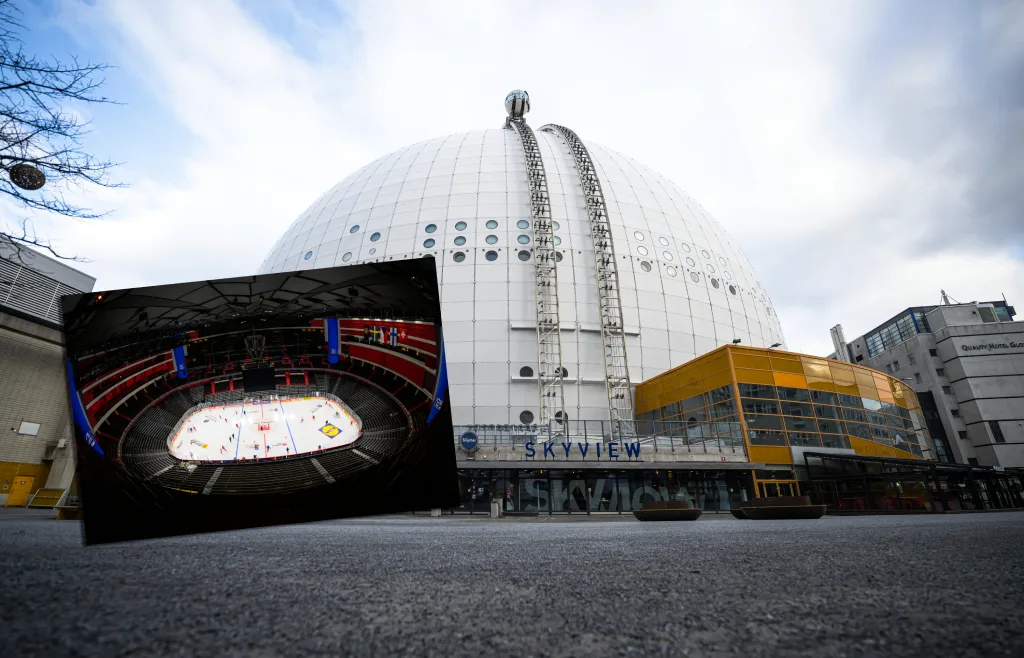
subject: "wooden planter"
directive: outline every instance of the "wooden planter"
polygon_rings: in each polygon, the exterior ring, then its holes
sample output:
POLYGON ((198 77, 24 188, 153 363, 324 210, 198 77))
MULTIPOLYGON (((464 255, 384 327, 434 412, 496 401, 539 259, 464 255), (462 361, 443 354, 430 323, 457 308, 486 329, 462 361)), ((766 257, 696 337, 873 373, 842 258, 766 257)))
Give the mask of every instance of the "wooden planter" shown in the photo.
POLYGON ((777 497, 758 498, 745 502, 738 510, 742 516, 732 513, 738 518, 744 518, 754 520, 787 519, 814 519, 821 518, 825 513, 826 505, 815 505, 811 503, 809 496, 785 496, 777 497))
POLYGON ((672 500, 674 501, 649 501, 644 503, 641 510, 634 510, 633 514, 639 521, 689 521, 696 520, 702 515, 702 510, 694 508, 689 501, 672 500))

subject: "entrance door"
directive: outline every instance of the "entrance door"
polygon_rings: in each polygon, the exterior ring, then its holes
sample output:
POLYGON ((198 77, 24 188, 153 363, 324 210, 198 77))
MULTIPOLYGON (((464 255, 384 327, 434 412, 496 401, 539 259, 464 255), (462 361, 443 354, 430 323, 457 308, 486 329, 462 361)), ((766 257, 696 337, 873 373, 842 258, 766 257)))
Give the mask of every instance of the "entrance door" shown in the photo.
POLYGON ((757 482, 758 486, 758 493, 759 497, 799 496, 799 489, 797 481, 781 480, 764 480, 757 482))
POLYGON ((14 478, 10 492, 5 506, 10 507, 24 507, 28 502, 34 480, 34 476, 19 476, 14 478))

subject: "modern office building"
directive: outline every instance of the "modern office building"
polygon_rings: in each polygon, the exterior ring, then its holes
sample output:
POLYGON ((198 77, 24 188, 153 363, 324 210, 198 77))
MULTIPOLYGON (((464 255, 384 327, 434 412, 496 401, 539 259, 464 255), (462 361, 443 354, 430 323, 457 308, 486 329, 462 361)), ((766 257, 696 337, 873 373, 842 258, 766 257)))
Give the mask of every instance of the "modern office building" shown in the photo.
POLYGON ((1024 467, 1024 322, 1014 321, 1015 311, 1005 300, 991 302, 952 303, 910 308, 847 344, 843 355, 850 361, 882 371, 905 382, 917 392, 941 462, 1000 467, 1024 467))
POLYGON ((74 443, 71 431, 60 300, 62 295, 92 291, 95 279, 58 261, 26 248, 17 248, 8 241, 0 240, 0 505, 23 506, 31 500, 35 505, 55 504, 71 484, 75 468, 74 443))
POLYGON ((782 329, 770 298, 734 239, 698 204, 672 182, 631 158, 581 139, 565 126, 550 124, 534 131, 524 120, 530 99, 520 90, 507 96, 505 127, 449 135, 404 147, 356 171, 322 196, 287 229, 264 260, 260 273, 434 256, 439 274, 454 423, 540 425, 567 420, 632 422, 634 385, 735 340, 754 346, 785 344, 782 329))

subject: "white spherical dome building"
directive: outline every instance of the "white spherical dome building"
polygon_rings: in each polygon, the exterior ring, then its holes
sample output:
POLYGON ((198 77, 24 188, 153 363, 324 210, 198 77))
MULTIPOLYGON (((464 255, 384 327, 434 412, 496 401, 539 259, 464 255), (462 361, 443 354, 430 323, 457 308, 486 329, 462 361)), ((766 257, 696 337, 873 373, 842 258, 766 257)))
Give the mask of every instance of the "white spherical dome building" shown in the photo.
POLYGON ((750 263, 719 223, 673 183, 634 160, 596 144, 580 141, 572 131, 552 124, 533 131, 524 120, 530 97, 517 90, 505 102, 509 115, 504 128, 466 132, 416 143, 389 154, 353 173, 321 197, 288 228, 262 264, 261 273, 433 256, 437 261, 451 402, 454 424, 534 424, 556 419, 599 421, 632 419, 632 391, 637 383, 736 339, 753 346, 785 344, 779 320, 750 263))

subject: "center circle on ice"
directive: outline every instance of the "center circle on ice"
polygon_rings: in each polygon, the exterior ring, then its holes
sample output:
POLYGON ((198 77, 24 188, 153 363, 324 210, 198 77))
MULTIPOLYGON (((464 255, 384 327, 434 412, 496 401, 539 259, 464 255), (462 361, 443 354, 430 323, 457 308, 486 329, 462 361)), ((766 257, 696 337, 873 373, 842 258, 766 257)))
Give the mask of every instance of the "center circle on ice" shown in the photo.
POLYGON ((222 462, 247 460, 277 459, 328 450, 352 444, 360 438, 362 422, 342 401, 331 396, 310 397, 272 397, 223 405, 200 405, 187 412, 169 440, 168 449, 172 456, 183 461, 202 462, 222 462))

